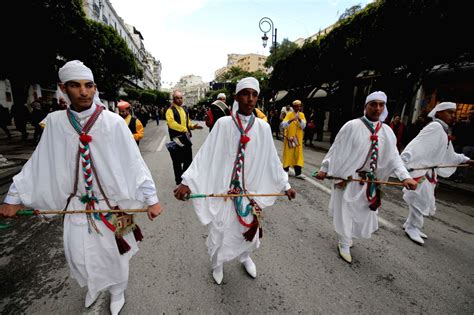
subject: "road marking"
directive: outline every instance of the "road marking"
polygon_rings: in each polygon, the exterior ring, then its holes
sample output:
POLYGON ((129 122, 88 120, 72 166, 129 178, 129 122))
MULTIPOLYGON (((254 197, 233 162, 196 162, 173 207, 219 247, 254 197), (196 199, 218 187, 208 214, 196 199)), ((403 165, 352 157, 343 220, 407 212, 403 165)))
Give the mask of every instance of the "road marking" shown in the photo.
POLYGON ((166 136, 163 136, 163 138, 156 150, 155 152, 158 152, 162 150, 166 140, 166 136))
POLYGON ((328 194, 331 194, 331 189, 317 182, 311 178, 310 178, 307 176, 302 177, 307 181, 315 186, 319 189, 328 194))
MULTIPOLYGON (((309 177, 305 175, 302 176, 304 176, 303 179, 307 181, 317 187, 317 188, 330 195, 332 190, 309 177)), ((384 219, 379 215, 377 215, 377 216, 379 223, 385 226, 390 229, 394 229, 393 230, 397 229, 396 225, 395 225, 388 221, 384 219)))

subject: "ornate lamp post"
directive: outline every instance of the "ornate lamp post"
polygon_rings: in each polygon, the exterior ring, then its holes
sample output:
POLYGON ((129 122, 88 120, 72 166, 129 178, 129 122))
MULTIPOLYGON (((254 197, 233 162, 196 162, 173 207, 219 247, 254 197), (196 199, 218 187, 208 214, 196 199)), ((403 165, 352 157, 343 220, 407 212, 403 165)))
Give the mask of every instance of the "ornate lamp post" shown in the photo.
POLYGON ((268 38, 267 33, 271 31, 271 35, 272 45, 273 49, 276 49, 277 39, 277 30, 274 26, 273 22, 270 18, 266 17, 263 17, 259 22, 259 26, 260 30, 265 34, 261 37, 262 41, 262 44, 264 48, 267 46, 268 38), (263 28, 261 27, 264 26, 263 28))

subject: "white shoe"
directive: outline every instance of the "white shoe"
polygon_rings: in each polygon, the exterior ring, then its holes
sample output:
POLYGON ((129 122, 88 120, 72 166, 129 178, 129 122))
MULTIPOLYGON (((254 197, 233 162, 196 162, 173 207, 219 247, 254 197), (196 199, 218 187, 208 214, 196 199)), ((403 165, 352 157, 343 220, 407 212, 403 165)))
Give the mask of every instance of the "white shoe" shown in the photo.
POLYGON ((256 278, 257 274, 256 266, 255 264, 250 257, 249 258, 242 262, 246 271, 252 278, 256 278))
POLYGON ((418 232, 421 238, 426 239, 428 238, 428 236, 422 232, 422 231, 418 229, 418 232))
POLYGON ((420 245, 423 245, 424 243, 424 242, 419 233, 419 231, 418 229, 413 227, 408 226, 405 228, 405 232, 406 234, 411 240, 420 245))
POLYGON ((304 175, 302 174, 298 174, 300 175, 296 175, 295 177, 300 179, 304 179, 304 175))
POLYGON ((213 269, 213 273, 212 274, 215 281, 219 286, 222 282, 223 278, 223 265, 220 265, 213 269))
POLYGON ((352 263, 352 257, 349 249, 343 249, 341 245, 342 244, 338 244, 338 250, 340 257, 344 260, 349 263, 352 263))
POLYGON ((96 295, 94 296, 88 291, 86 295, 85 302, 85 307, 88 308, 94 304, 97 300, 101 292, 96 293, 96 295))
POLYGON ((118 315, 125 303, 124 292, 117 297, 111 296, 110 309, 111 314, 114 315, 118 315))

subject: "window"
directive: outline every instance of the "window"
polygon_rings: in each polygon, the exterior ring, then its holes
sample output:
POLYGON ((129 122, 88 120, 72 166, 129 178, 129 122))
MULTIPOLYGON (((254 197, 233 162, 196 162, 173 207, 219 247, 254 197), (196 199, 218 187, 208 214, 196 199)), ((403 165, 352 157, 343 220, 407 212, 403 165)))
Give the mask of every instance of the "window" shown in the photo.
POLYGON ((104 14, 102 17, 104 23, 108 25, 108 20, 106 16, 104 14))

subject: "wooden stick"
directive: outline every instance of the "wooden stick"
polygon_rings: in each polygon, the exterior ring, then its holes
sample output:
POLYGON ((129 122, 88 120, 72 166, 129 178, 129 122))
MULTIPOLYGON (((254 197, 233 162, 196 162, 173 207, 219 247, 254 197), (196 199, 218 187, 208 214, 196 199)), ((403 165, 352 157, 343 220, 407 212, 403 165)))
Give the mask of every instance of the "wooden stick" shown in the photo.
POLYGON ((467 164, 449 165, 443 165, 428 167, 427 167, 409 168, 408 170, 409 172, 417 170, 431 169, 436 168, 442 168, 465 167, 470 167, 470 165, 466 163, 467 164))
POLYGON ((24 209, 26 210, 21 210, 17 212, 18 217, 19 216, 28 216, 40 214, 57 214, 61 215, 72 214, 82 214, 82 213, 86 214, 101 213, 118 213, 122 212, 133 213, 142 213, 147 212, 147 209, 130 209, 108 210, 69 210, 65 211, 59 210, 41 210, 37 211, 32 209, 24 209))
POLYGON ((403 183, 399 182, 393 182, 379 181, 375 181, 363 179, 356 179, 350 178, 346 179, 338 177, 328 176, 324 177, 327 179, 332 179, 346 181, 352 181, 359 182, 372 183, 385 185, 392 186, 401 186, 405 187, 405 185, 403 183))
POLYGON ((199 198, 218 197, 222 198, 239 197, 261 197, 280 196, 288 196, 284 193, 274 193, 270 194, 190 194, 189 199, 199 198))

